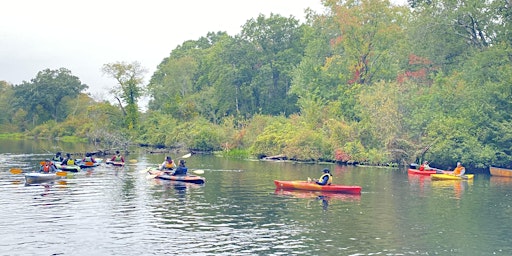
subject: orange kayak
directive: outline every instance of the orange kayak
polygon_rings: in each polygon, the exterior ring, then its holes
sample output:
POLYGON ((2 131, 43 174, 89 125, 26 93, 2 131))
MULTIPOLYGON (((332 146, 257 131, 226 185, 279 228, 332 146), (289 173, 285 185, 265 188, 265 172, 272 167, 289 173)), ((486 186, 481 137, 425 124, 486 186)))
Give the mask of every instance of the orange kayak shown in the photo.
POLYGON ((354 194, 361 194, 361 187, 359 186, 335 185, 334 184, 330 185, 319 185, 313 182, 301 181, 286 181, 274 180, 277 189, 295 189, 300 190, 321 191, 325 191, 341 193, 354 194))

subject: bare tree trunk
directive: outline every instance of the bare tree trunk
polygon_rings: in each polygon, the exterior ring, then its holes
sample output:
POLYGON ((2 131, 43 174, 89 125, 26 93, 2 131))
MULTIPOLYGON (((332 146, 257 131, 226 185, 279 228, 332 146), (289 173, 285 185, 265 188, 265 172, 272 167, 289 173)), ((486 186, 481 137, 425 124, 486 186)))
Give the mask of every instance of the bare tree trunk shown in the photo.
POLYGON ((115 100, 116 98, 119 103, 119 105, 125 117, 126 115, 127 117, 127 114, 120 100, 117 96, 115 96, 115 100))

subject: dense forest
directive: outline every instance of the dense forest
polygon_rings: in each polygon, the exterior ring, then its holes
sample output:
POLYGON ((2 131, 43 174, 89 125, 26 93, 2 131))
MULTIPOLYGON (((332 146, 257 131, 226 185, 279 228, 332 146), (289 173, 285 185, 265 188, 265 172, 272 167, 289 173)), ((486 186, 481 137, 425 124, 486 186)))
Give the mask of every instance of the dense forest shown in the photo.
POLYGON ((436 167, 449 167, 460 161, 471 168, 484 168, 490 165, 510 167, 512 162, 512 5, 508 0, 467 0, 409 0, 408 6, 397 6, 383 0, 322 0, 327 11, 319 14, 307 9, 305 21, 273 14, 249 19, 238 34, 231 36, 224 32, 211 32, 201 38, 184 42, 165 56, 147 85, 142 83, 146 70, 137 62, 106 63, 102 69, 117 85, 111 92, 117 102, 98 102, 84 92, 88 87, 68 69, 42 70, 32 80, 15 85, 0 80, 1 100, 0 133, 45 138, 59 138, 78 137, 115 146, 133 143, 184 148, 195 151, 220 151, 227 155, 250 157, 284 155, 291 159, 309 161, 357 162, 371 164, 405 164, 426 159, 434 162, 436 167), (140 98, 145 95, 150 97, 147 111, 140 111, 140 98))

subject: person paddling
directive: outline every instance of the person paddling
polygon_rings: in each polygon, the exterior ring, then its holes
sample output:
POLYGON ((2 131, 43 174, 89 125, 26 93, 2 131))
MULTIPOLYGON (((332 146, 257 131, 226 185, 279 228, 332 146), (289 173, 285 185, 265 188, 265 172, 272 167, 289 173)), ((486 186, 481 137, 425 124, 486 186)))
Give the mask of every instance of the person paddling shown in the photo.
POLYGON ((325 168, 322 172, 323 172, 322 176, 317 180, 315 180, 315 182, 316 184, 324 186, 325 185, 331 185, 332 183, 332 176, 329 169, 325 168))
POLYGON ((461 162, 457 162, 457 166, 456 167, 453 171, 452 175, 458 176, 460 177, 464 176, 465 172, 465 167, 462 166, 461 162))
POLYGON ((57 172, 57 168, 56 167, 50 160, 51 159, 46 159, 44 163, 42 164, 40 168, 40 172, 45 173, 53 173, 57 172))
POLYGON ((174 170, 175 167, 176 169, 176 165, 175 163, 170 156, 166 156, 165 160, 160 166, 159 170, 163 171, 167 174, 170 174, 170 171, 174 170))
POLYGON ((66 157, 62 162, 61 164, 64 165, 71 166, 75 165, 75 159, 71 158, 71 156, 69 152, 68 154, 67 152, 66 157))
POLYGON ((179 160, 179 164, 175 171, 172 175, 187 175, 188 169, 185 165, 185 160, 181 159, 179 160))

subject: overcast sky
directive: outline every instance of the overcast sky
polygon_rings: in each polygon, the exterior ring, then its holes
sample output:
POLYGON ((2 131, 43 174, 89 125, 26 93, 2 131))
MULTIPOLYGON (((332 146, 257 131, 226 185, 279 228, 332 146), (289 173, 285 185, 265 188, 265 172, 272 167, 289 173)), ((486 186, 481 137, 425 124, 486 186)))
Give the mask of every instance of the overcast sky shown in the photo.
POLYGON ((138 61, 149 71, 146 75, 146 83, 159 63, 179 45, 188 40, 196 40, 210 32, 226 31, 231 36, 238 34, 241 27, 250 19, 262 14, 268 16, 272 13, 288 17, 292 14, 296 19, 304 20, 304 10, 308 7, 318 12, 324 12, 321 0, 143 0, 8 0, 0 2, 0 79, 16 85, 35 78, 37 72, 47 69, 67 68, 84 83, 90 87, 88 90, 94 98, 110 100, 106 92, 115 84, 114 80, 102 74, 101 69, 103 64, 121 61, 129 62, 138 61))

